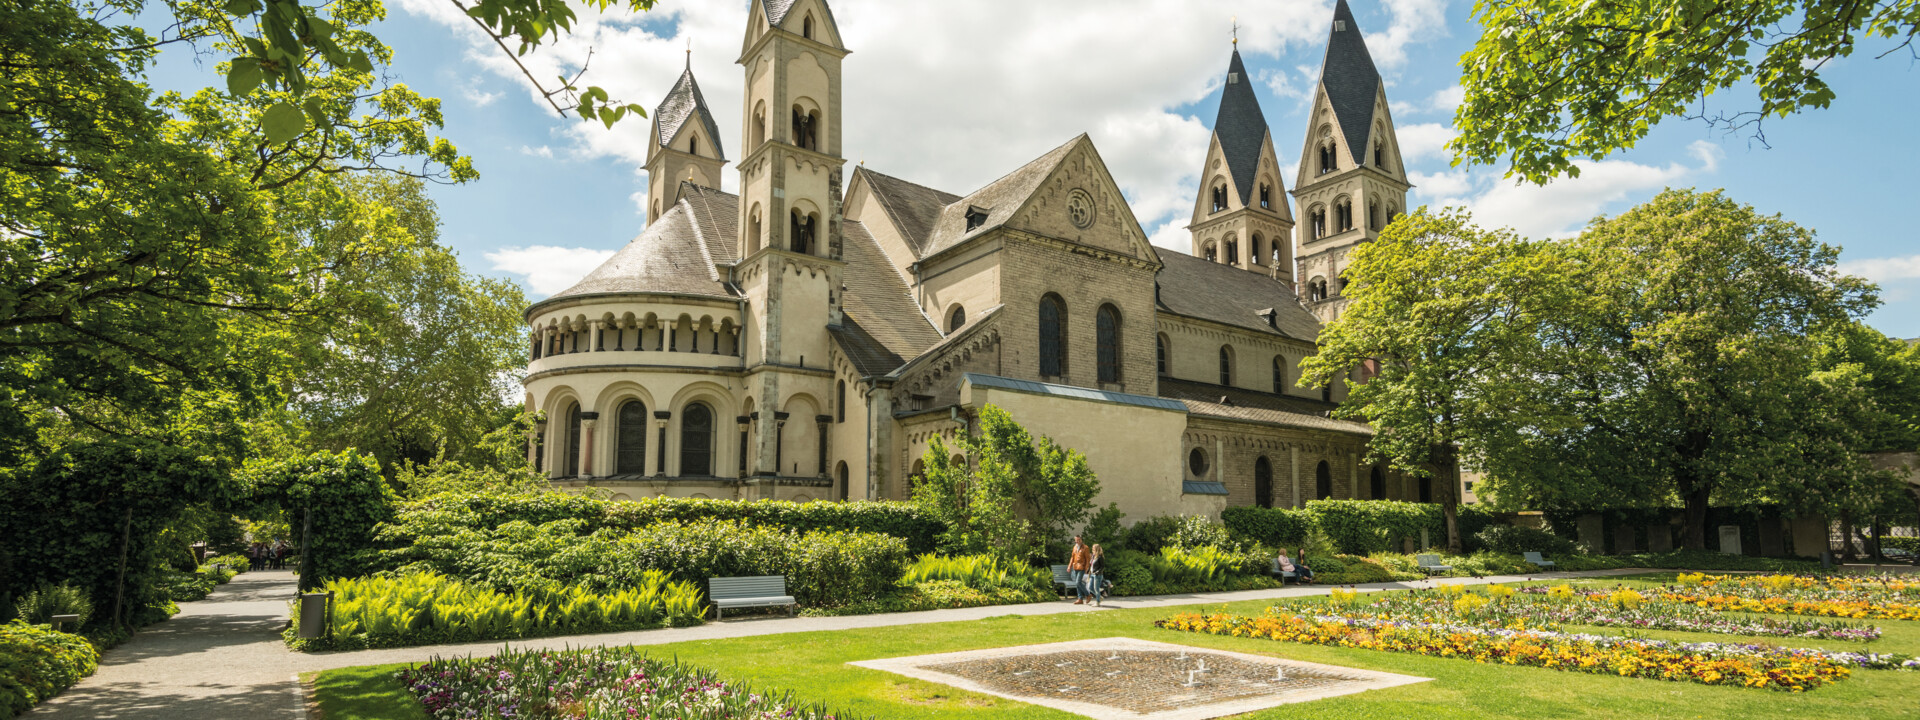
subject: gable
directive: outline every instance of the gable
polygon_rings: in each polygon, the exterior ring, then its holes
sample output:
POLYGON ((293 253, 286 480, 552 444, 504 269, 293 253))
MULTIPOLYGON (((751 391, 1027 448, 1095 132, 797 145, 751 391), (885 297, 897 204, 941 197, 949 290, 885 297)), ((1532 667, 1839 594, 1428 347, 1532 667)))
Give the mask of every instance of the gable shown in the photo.
POLYGON ((1117 185, 1089 139, 1083 135, 1034 189, 1005 224, 1009 227, 1105 250, 1156 263, 1158 258, 1117 185))

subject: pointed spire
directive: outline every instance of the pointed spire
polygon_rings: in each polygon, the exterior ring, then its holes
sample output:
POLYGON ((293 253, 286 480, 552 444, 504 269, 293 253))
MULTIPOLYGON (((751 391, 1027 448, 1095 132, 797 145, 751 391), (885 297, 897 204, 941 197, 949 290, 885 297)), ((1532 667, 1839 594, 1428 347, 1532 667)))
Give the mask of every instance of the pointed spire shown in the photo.
POLYGON ((704 100, 690 67, 690 47, 689 43, 687 66, 682 75, 653 113, 659 128, 657 142, 663 147, 667 147, 689 120, 697 121, 706 132, 716 157, 725 160, 724 152, 716 122, 704 100))
POLYGON ((1321 83, 1348 145, 1347 149, 1354 166, 1361 165, 1370 142, 1371 121, 1381 78, 1370 56, 1363 37, 1346 0, 1337 0, 1321 76, 1321 83))
POLYGON ((1214 126, 1214 134, 1219 140, 1231 175, 1243 206, 1250 203, 1263 144, 1269 131, 1250 78, 1236 48, 1232 54, 1220 105, 1214 126))

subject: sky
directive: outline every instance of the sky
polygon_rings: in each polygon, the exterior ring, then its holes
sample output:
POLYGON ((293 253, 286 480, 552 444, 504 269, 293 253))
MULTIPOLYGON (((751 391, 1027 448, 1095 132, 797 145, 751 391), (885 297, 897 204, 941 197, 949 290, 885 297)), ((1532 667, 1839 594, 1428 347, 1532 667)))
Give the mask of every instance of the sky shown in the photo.
MULTIPOLYGON (((1189 251, 1188 221, 1230 53, 1233 26, 1284 167, 1295 166, 1331 20, 1332 0, 969 0, 835 0, 831 6, 850 54, 843 63, 846 159, 954 194, 966 194, 1083 132, 1088 133, 1156 246, 1189 251)), ((1894 337, 1920 338, 1920 252, 1904 196, 1920 154, 1911 119, 1920 108, 1912 60, 1870 42, 1824 72, 1838 96, 1830 108, 1766 122, 1764 140, 1671 118, 1630 151, 1582 164, 1581 177, 1534 187, 1503 179, 1502 167, 1454 167, 1445 148, 1460 91, 1458 58, 1479 37, 1469 0, 1349 0, 1383 78, 1412 183, 1410 205, 1464 205, 1481 225, 1510 227, 1526 237, 1570 237, 1596 216, 1617 214, 1669 187, 1725 188, 1730 197, 1817 231, 1821 240, 1841 246, 1842 269, 1881 284, 1883 305, 1867 322, 1894 337)), ((388 0, 389 18, 372 29, 396 51, 391 74, 417 91, 444 99, 445 137, 471 157, 482 178, 469 184, 431 188, 443 222, 442 237, 470 272, 514 279, 535 299, 567 288, 640 232, 644 222, 646 121, 633 118, 610 129, 557 115, 522 77, 519 69, 447 0, 388 0)), ((732 160, 741 137, 743 69, 735 63, 745 32, 747 0, 660 0, 651 12, 598 14, 584 8, 571 36, 521 59, 541 78, 573 73, 592 56, 583 81, 652 110, 690 62, 732 160)), ((161 88, 218 84, 210 59, 164 57, 154 79, 161 88)), ((1710 107, 1742 110, 1756 105, 1750 88, 1734 88, 1712 97, 1710 107)), ((734 191, 738 176, 729 164, 724 185, 734 191)))

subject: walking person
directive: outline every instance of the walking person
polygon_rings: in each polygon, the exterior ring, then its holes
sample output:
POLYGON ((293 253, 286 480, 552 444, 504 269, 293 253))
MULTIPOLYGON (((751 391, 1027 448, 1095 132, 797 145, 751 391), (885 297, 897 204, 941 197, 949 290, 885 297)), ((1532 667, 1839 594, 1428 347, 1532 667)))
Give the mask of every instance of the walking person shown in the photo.
POLYGON ((1091 549, 1087 574, 1087 585, 1091 592, 1093 599, 1093 604, 1097 607, 1101 605, 1104 593, 1103 585, 1104 581, 1104 567, 1103 550, 1100 544, 1093 544, 1091 549))
POLYGON ((278 570, 284 568, 288 545, 284 538, 277 538, 272 547, 272 569, 278 570))
POLYGON ((1074 604, 1085 604, 1085 592, 1083 583, 1090 560, 1090 552, 1080 536, 1074 536, 1072 549, 1069 563, 1070 577, 1075 590, 1076 598, 1074 604))

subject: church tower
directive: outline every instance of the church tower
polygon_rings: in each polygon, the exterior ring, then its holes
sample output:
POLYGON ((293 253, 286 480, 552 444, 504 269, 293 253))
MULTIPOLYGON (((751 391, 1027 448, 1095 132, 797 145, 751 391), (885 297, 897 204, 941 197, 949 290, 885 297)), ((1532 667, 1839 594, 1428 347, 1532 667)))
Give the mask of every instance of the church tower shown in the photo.
MULTIPOLYGON (((756 476, 814 475, 813 459, 781 456, 781 434, 826 426, 825 404, 796 401, 796 397, 830 398, 830 326, 841 323, 842 279, 842 60, 848 53, 826 0, 753 0, 739 63, 745 70, 744 123, 739 162, 738 237, 730 272, 748 307, 744 362, 756 410, 741 421, 752 426, 751 466, 756 476)), ((761 494, 770 498, 773 485, 762 484, 761 494)))
POLYGON ((1192 235, 1191 255, 1267 275, 1291 283, 1294 269, 1291 234, 1295 225, 1287 203, 1271 135, 1238 49, 1236 39, 1222 92, 1222 98, 1201 176, 1202 180, 1189 230, 1192 235))
POLYGON ((1336 319, 1345 305, 1341 275, 1347 265, 1347 253, 1358 244, 1375 238, 1386 225, 1405 211, 1408 183, 1382 82, 1346 0, 1337 1, 1320 81, 1315 93, 1294 192, 1302 220, 1294 233, 1299 295, 1324 323, 1336 319))
POLYGON ((674 86, 653 113, 646 165, 648 176, 648 209, 647 224, 651 224, 676 202, 679 185, 683 181, 706 187, 719 188, 722 168, 726 162, 717 127, 690 69, 690 53, 688 66, 674 86))

